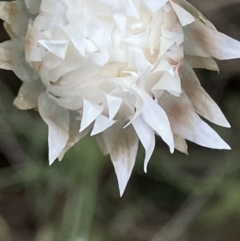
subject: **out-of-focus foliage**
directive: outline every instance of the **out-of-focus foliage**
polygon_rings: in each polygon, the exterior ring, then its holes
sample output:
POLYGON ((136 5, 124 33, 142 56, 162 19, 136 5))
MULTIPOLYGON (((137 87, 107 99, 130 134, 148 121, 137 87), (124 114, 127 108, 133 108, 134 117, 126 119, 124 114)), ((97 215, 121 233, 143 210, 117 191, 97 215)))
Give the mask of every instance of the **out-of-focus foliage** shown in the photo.
MULTIPOLYGON (((220 151, 205 149, 190 143, 188 156, 177 152, 170 154, 166 146, 158 139, 156 149, 150 162, 147 175, 143 171, 143 148, 140 149, 136 166, 124 196, 119 198, 117 183, 113 168, 109 157, 103 157, 93 138, 86 138, 68 152, 62 162, 57 161, 49 168, 47 160, 47 127, 39 117, 37 111, 19 111, 12 104, 15 95, 19 87, 19 80, 10 72, 0 71, 0 216, 0 241, 121 241, 234 241, 240 241, 240 81, 239 60, 227 62, 220 63, 221 74, 204 71, 198 71, 203 86, 218 103, 232 125, 232 129, 226 130, 222 128, 217 129, 218 133, 231 145, 233 151, 220 151)), ((205 14, 220 30, 240 40, 240 14, 234 9, 239 9, 240 3, 229 0, 227 5, 226 1, 199 1, 192 0, 205 14)), ((1 27, 0 41, 7 37, 1 27)))

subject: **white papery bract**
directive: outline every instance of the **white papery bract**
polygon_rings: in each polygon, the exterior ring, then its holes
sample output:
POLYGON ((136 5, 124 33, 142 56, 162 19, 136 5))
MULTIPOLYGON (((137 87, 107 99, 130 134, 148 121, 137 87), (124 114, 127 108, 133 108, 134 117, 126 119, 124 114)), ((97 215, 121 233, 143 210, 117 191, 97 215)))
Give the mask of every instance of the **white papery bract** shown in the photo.
POLYGON ((213 58, 220 59, 240 58, 240 43, 216 30, 213 25, 186 1, 182 0, 53 0, 21 0, 10 2, 0 2, 0 17, 5 21, 4 27, 12 39, 0 44, 0 67, 12 70, 24 82, 14 103, 17 107, 24 110, 36 108, 49 128, 49 161, 51 165, 57 158, 62 159, 66 151, 87 134, 95 136, 104 154, 110 154, 117 175, 121 196, 124 191, 134 166, 139 140, 145 149, 144 171, 148 170, 147 165, 155 146, 155 135, 160 136, 172 152, 176 149, 187 154, 187 145, 185 139, 206 147, 220 149, 230 148, 209 125, 202 121, 199 115, 220 126, 229 127, 229 124, 219 108, 201 86, 192 68, 203 68, 218 71, 218 67, 213 58))

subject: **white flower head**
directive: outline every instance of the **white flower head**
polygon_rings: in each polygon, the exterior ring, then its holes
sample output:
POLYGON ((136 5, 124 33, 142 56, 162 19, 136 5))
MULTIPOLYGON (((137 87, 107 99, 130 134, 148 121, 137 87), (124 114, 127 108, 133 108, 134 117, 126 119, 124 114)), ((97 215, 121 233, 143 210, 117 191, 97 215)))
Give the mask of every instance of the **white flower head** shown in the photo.
POLYGON ((218 67, 213 59, 240 58, 240 43, 221 33, 191 5, 184 0, 24 0, 9 2, 0 2, 0 17, 5 21, 4 27, 12 39, 0 44, 0 68, 13 70, 23 83, 14 104, 21 109, 37 108, 41 116, 49 127, 49 161, 51 165, 56 158, 62 159, 66 151, 87 134, 95 136, 104 154, 110 154, 117 176, 121 196, 124 191, 131 174, 135 161, 139 139, 146 151, 144 165, 145 172, 155 146, 155 135, 160 136, 172 152, 176 149, 187 154, 187 145, 185 139, 206 147, 220 149, 230 149, 214 130, 199 117, 199 115, 218 125, 229 127, 229 124, 219 108, 201 86, 192 68, 204 68, 218 71, 218 67))

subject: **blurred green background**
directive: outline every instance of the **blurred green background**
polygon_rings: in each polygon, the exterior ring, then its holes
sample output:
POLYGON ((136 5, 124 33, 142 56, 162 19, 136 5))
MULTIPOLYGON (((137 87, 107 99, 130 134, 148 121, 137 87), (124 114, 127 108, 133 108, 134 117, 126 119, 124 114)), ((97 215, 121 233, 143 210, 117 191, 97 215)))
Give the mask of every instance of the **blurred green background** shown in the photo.
MULTIPOLYGON (((61 163, 57 161, 49 168, 47 158, 47 127, 36 111, 22 111, 15 109, 12 104, 21 83, 12 72, 0 70, 0 241, 184 241, 240 241, 240 60, 229 61, 219 62, 220 74, 207 71, 197 71, 203 86, 212 97, 219 105, 232 125, 231 129, 219 128, 212 125, 217 131, 232 147, 232 151, 219 151, 211 150, 189 143, 189 156, 177 152, 170 154, 167 147, 158 138, 156 148, 150 162, 147 175, 143 171, 143 163, 144 151, 140 146, 136 165, 123 197, 119 198, 117 183, 114 171, 109 157, 103 157, 94 139, 87 137, 69 151, 61 163)), ((200 1, 192 0, 191 2, 214 23, 219 30, 240 40, 240 0, 204 0, 200 1)), ((0 42, 6 40, 7 36, 2 27, 1 21, 0 42)))

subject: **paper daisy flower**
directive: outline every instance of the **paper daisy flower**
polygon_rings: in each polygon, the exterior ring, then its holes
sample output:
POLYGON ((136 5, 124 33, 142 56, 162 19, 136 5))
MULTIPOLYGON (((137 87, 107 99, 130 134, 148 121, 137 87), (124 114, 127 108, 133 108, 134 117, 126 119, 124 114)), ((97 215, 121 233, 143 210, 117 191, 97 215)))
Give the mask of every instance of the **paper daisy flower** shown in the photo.
POLYGON ((181 0, 38 0, 21 0, 9 2, 0 2, 0 18, 4 20, 4 26, 12 40, 0 43, 0 68, 13 70, 23 83, 14 102, 15 106, 24 110, 36 108, 48 126, 49 160, 51 165, 57 158, 62 159, 67 150, 87 134, 95 136, 104 154, 110 154, 117 176, 121 196, 132 172, 140 140, 145 150, 144 171, 155 147, 155 135, 159 136, 169 147, 171 153, 176 149, 187 154, 186 139, 208 148, 229 149, 229 147, 212 128, 199 117, 199 115, 220 126, 229 127, 229 124, 219 108, 201 86, 192 68, 204 68, 212 70, 219 70, 214 59, 228 59, 240 57, 240 43, 216 30, 213 25, 186 1, 181 0))

